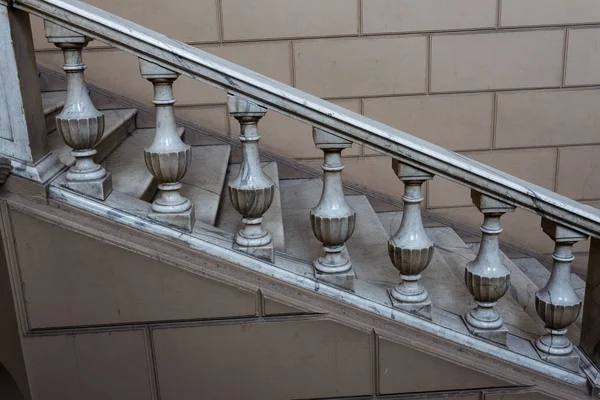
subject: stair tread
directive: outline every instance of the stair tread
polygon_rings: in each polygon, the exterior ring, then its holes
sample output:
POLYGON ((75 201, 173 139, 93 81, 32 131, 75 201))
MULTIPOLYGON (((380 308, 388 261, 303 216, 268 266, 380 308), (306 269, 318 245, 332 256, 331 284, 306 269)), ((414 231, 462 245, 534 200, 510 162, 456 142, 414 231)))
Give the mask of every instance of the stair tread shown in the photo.
POLYGON ((195 217, 196 221, 200 221, 211 225, 215 225, 223 187, 225 182, 231 149, 230 145, 215 145, 195 146, 192 150, 192 160, 190 169, 185 176, 182 181, 183 186, 181 191, 182 195, 191 200, 195 207, 195 217))
POLYGON ((52 133, 56 128, 56 124, 55 117, 59 114, 63 107, 65 103, 66 99, 66 91, 48 91, 41 93, 42 105, 46 123, 46 133, 52 133))
MULTIPOLYGON (((122 109, 120 110, 109 110, 103 111, 105 118, 105 131, 102 138, 96 147, 98 152, 95 158, 95 162, 102 162, 125 138, 134 128, 137 109, 122 109)), ((63 140, 57 130, 48 135, 48 144, 51 151, 58 156, 61 162, 69 167, 74 164, 75 160, 71 153, 71 149, 63 140)))
POLYGON ((50 91, 46 92, 41 92, 41 96, 43 108, 44 115, 46 116, 62 109, 65 103, 66 99, 66 91, 50 91))
MULTIPOLYGON (((107 157, 103 164, 107 171, 112 173, 113 190, 119 191, 129 196, 147 201, 151 200, 156 190, 156 184, 152 176, 146 167, 143 152, 145 148, 151 144, 155 132, 154 128, 136 129, 128 138, 107 157)), ((178 133, 181 137, 185 131, 183 127, 178 127, 178 133)))
MULTIPOLYGON (((275 191, 273 201, 269 209, 264 216, 264 226, 271 234, 273 238, 275 250, 281 251, 285 251, 285 239, 281 201, 280 192, 280 185, 278 171, 278 166, 276 162, 262 163, 264 173, 272 179, 275 184, 275 191)), ((242 229, 241 216, 235 209, 232 204, 225 189, 221 201, 220 210, 216 226, 225 231, 234 233, 242 229)), ((236 177, 239 171, 240 164, 230 164, 226 180, 227 183, 236 177)))

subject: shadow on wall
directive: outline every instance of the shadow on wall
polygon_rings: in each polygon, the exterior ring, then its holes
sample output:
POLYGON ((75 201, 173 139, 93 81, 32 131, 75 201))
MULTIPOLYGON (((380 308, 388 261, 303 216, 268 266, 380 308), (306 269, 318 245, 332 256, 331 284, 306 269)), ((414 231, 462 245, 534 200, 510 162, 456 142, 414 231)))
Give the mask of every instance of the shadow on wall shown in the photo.
POLYGON ((5 400, 24 400, 26 399, 22 396, 16 383, 6 368, 0 363, 0 399, 5 400))

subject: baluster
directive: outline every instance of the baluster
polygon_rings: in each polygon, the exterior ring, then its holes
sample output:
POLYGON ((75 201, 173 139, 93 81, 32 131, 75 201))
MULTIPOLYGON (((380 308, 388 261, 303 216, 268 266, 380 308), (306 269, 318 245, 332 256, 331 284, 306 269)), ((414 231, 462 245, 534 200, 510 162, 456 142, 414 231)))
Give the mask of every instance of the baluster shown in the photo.
POLYGON ((471 190, 471 197, 474 204, 484 216, 484 221, 481 227, 482 237, 478 253, 475 259, 467 264, 465 271, 465 283, 469 291, 475 299, 476 307, 468 312, 463 317, 468 328, 472 334, 506 345, 507 341, 507 330, 504 325, 503 320, 494 308, 498 300, 503 297, 510 285, 510 277, 511 271, 503 263, 499 247, 499 236, 502 231, 500 224, 500 219, 503 214, 514 211, 515 207, 473 190, 471 190))
POLYGON ((153 100, 156 110, 156 129, 153 141, 144 151, 145 162, 148 169, 158 183, 159 191, 152 204, 152 210, 149 215, 151 219, 189 231, 193 229, 195 220, 194 207, 190 200, 181 195, 180 190, 182 186, 181 181, 189 169, 191 162, 191 147, 182 141, 177 131, 173 107, 176 101, 173 94, 173 85, 179 74, 147 61, 140 58, 140 71, 142 76, 154 85, 154 96, 153 100))
POLYGON ((348 289, 353 290, 355 274, 349 257, 346 251, 345 242, 350 239, 354 231, 356 219, 356 213, 347 203, 344 197, 342 182, 342 171, 344 167, 341 157, 342 150, 352 147, 352 143, 329 132, 315 128, 312 133, 316 147, 324 151, 324 162, 322 166, 324 173, 323 188, 320 200, 316 207, 311 210, 310 217, 312 228, 316 237, 323 245, 324 255, 313 262, 315 275, 317 278, 348 289))
POLYGON ((422 272, 427 268, 434 254, 434 245, 425 232, 422 221, 420 205, 424 199, 421 188, 424 182, 432 179, 433 175, 401 162, 393 159, 393 168, 396 174, 405 185, 403 198, 404 208, 400 226, 396 234, 391 237, 388 243, 388 253, 393 264, 400 274, 401 282, 390 291, 391 302, 395 307, 431 320, 431 301, 426 290, 419 282, 422 272))
POLYGON ((252 255, 272 261, 274 256, 273 241, 271 234, 262 227, 263 216, 268 210, 273 200, 275 189, 274 183, 263 171, 260 163, 259 150, 259 143, 260 137, 257 124, 266 113, 266 108, 229 94, 228 104, 230 115, 240 122, 241 134, 239 138, 242 144, 243 156, 238 176, 229 183, 228 190, 233 206, 242 216, 243 228, 235 234, 234 249, 246 252, 252 255))
POLYGON ((587 236, 547 219, 542 218, 542 229, 555 243, 555 248, 552 255, 553 265, 550 277, 546 286, 538 291, 535 298, 536 310, 539 316, 546 325, 547 334, 540 337, 535 341, 535 346, 541 357, 547 361, 560 365, 571 370, 578 371, 579 365, 579 356, 573 352, 573 345, 565 335, 568 327, 576 321, 581 310, 582 300, 572 287, 571 278, 571 264, 574 259, 572 248, 575 243, 582 240, 586 240, 587 236))
POLYGON ((84 77, 85 65, 82 58, 82 51, 88 44, 91 39, 85 36, 46 21, 45 26, 46 36, 49 42, 62 49, 65 62, 63 68, 67 76, 67 97, 63 110, 56 117, 56 123, 57 129, 66 144, 73 149, 71 153, 75 160, 75 164, 70 167, 66 175, 66 180, 61 185, 91 197, 103 200, 109 195, 112 190, 111 175, 100 165, 95 163, 94 156, 97 152, 94 148, 100 141, 104 132, 104 115, 95 108, 89 96, 84 77))

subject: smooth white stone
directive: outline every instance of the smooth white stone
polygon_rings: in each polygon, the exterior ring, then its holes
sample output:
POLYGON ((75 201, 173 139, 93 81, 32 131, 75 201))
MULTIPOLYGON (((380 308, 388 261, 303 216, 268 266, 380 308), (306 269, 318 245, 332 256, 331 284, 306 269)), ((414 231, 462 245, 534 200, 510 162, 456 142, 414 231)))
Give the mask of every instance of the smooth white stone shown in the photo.
MULTIPOLYGON (((270 232, 273 238, 274 248, 277 251, 285 251, 285 240, 282 211, 278 171, 276 162, 261 163, 264 172, 275 184, 275 191, 272 204, 269 209, 263 216, 263 225, 266 230, 270 232)), ((216 226, 228 232, 235 233, 244 227, 241 221, 241 216, 235 209, 226 193, 221 198, 221 202, 219 214, 217 219, 216 226)), ((240 163, 230 165, 226 180, 226 185, 239 174, 240 163)))
MULTIPOLYGON (((98 152, 94 157, 95 163, 100 163, 119 146, 128 135, 132 133, 135 128, 135 117, 137 114, 137 109, 122 109, 118 110, 107 110, 102 112, 105 114, 105 132, 95 148, 98 152)), ((58 156, 62 163, 67 166, 71 166, 75 164, 75 159, 71 154, 72 149, 66 144, 57 131, 53 131, 48 137, 49 147, 52 152, 58 156)), ((108 168, 107 172, 112 172, 108 168)))

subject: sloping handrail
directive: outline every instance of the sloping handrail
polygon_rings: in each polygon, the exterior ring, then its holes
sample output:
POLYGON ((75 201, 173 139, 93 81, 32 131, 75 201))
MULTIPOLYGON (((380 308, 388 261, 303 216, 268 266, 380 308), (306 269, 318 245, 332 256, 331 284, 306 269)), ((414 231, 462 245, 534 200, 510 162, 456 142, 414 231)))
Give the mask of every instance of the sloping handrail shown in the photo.
POLYGON ((223 59, 77 0, 0 0, 1 4, 9 5, 101 41, 159 65, 251 101, 308 124, 328 131, 378 152, 496 198, 510 204, 523 208, 588 235, 600 238, 600 211, 556 193, 528 182, 406 133, 365 117, 223 59))

